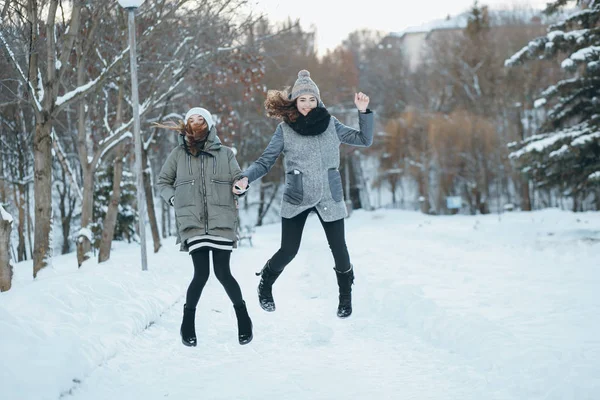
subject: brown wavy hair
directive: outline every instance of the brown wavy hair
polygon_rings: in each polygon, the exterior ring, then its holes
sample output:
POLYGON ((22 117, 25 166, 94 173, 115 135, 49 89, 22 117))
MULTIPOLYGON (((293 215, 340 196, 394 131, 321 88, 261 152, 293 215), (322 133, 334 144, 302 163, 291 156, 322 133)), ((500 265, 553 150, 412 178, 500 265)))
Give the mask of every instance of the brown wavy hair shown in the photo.
POLYGON ((184 122, 183 120, 173 121, 171 120, 164 123, 153 123, 153 126, 160 128, 171 130, 178 132, 179 134, 184 135, 186 144, 189 149, 194 155, 197 153, 196 149, 195 144, 204 141, 207 137, 209 132, 208 125, 205 119, 200 129, 201 130, 194 131, 189 123, 184 122))
POLYGON ((300 114, 296 105, 296 100, 289 100, 289 92, 287 88, 283 90, 269 90, 267 93, 267 97, 264 103, 266 114, 269 117, 282 120, 287 123, 292 123, 296 121, 300 114))

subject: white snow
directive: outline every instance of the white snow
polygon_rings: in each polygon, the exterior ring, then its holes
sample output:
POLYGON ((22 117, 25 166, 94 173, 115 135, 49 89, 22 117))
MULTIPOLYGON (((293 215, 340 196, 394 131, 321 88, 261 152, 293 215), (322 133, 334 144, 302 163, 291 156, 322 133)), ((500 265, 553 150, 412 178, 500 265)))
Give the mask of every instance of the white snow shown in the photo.
POLYGON ((89 228, 81 228, 78 232, 77 237, 83 237, 87 238, 90 242, 93 242, 93 234, 89 228))
POLYGON ((600 140, 600 132, 596 131, 597 132, 591 132, 584 135, 582 135, 574 140, 570 143, 574 146, 580 146, 589 144, 591 142, 595 142, 600 140))
POLYGON ((108 67, 103 68, 96 78, 91 80, 87 83, 75 89, 68 92, 61 96, 57 96, 56 105, 58 107, 65 103, 69 101, 79 94, 84 93, 94 87, 97 83, 101 81, 104 75, 108 73, 120 60, 125 56, 127 49, 120 54, 120 55, 116 57, 108 67))
MULTIPOLYGON (((554 132, 535 135, 527 139, 527 144, 520 149, 509 154, 509 158, 516 159, 528 153, 535 152, 541 153, 558 142, 570 140, 570 146, 579 146, 584 145, 594 140, 600 139, 600 132, 591 132, 587 120, 582 123, 554 132)), ((554 156, 560 154, 555 152, 554 156)))
POLYGON ((186 348, 180 342, 179 329, 186 288, 193 271, 189 255, 179 252, 173 237, 165 241, 159 254, 148 253, 149 271, 141 272, 138 246, 115 242, 111 260, 100 265, 91 260, 78 270, 74 254, 55 257, 53 269, 42 270, 34 282, 31 278, 31 262, 16 264, 13 289, 0 295, 0 340, 2 397, 8 399, 190 399, 253 399, 276 398, 289 400, 324 399, 450 399, 579 400, 600 398, 600 310, 598 254, 600 250, 600 213, 572 213, 552 209, 533 213, 517 212, 498 215, 433 217, 414 212, 383 210, 368 212, 356 209, 346 221, 347 242, 356 272, 353 315, 344 321, 336 318, 337 292, 332 258, 317 216, 309 216, 299 253, 273 287, 278 311, 269 314, 259 308, 256 297, 257 278, 254 274, 279 246, 280 224, 255 228, 252 247, 242 246, 232 254, 232 271, 239 281, 254 323, 254 342, 239 347, 233 308, 213 273, 201 297, 196 320, 198 348, 186 348))
POLYGON ((549 157, 550 158, 556 157, 560 157, 562 156, 569 151, 569 146, 568 146, 565 144, 563 144, 560 149, 550 152, 549 157))
POLYGON ((534 108, 538 108, 541 107, 547 103, 545 102, 547 102, 545 98, 538 98, 540 99, 536 99, 534 103, 534 108))
POLYGON ((0 215, 2 220, 7 221, 12 225, 13 219, 12 215, 7 212, 1 204, 0 205, 0 215))
POLYGON ((79 87, 69 92, 62 96, 58 96, 56 102, 56 106, 59 106, 67 102, 73 98, 77 95, 85 92, 91 88, 99 82, 102 76, 106 69, 103 69, 100 75, 86 84, 79 87))
POLYGON ((600 46, 590 46, 579 50, 570 55, 570 57, 566 59, 561 63, 561 67, 566 69, 572 68, 575 64, 575 60, 581 62, 587 60, 593 61, 593 59, 597 59, 597 55, 600 51, 600 46))
POLYGON ((600 180, 600 171, 596 171, 588 176, 588 180, 592 181, 595 180, 600 180))

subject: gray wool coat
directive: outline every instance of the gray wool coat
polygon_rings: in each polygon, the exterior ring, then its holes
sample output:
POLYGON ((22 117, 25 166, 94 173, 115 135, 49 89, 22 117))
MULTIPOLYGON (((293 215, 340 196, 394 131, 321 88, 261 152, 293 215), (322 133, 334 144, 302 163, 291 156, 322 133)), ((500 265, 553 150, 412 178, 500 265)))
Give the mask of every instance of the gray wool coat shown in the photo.
POLYGON ((222 145, 214 126, 209 133, 204 149, 198 156, 193 156, 185 150, 182 143, 171 152, 160 171, 157 184, 161 197, 170 205, 170 200, 174 195, 174 203, 177 231, 177 243, 181 243, 181 251, 187 251, 186 240, 195 236, 207 234, 226 238, 232 240, 237 248, 237 231, 238 220, 237 199, 232 192, 233 182, 241 177, 241 170, 231 149, 222 145))
POLYGON ((280 154, 284 153, 285 177, 285 186, 281 206, 281 218, 291 218, 314 206, 322 219, 329 222, 345 218, 347 213, 342 186, 342 180, 339 172, 340 156, 339 148, 341 143, 364 147, 370 146, 373 140, 374 114, 368 109, 366 113, 359 113, 359 131, 345 125, 332 116, 328 127, 322 134, 313 136, 304 136, 297 133, 285 121, 279 124, 269 144, 259 159, 250 165, 242 174, 252 182, 267 174, 275 163, 280 154))

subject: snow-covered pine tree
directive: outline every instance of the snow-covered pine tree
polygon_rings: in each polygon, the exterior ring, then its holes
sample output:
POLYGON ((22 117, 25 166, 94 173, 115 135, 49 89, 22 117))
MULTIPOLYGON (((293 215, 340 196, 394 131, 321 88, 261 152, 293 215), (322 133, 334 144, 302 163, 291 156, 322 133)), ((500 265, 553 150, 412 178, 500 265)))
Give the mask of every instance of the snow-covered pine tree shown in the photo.
MULTIPOLYGON (((126 169, 122 173, 121 191, 119 211, 118 213, 114 236, 114 240, 126 240, 130 242, 133 240, 140 242, 136 232, 136 228, 138 224, 138 216, 137 209, 133 206, 137 200, 137 193, 136 180, 134 174, 126 169)), ((111 181, 113 176, 112 166, 111 168, 111 181)))
MULTIPOLYGON (((136 199, 136 185, 135 178, 131 172, 124 170, 121 185, 121 195, 118 210, 117 221, 114 234, 114 240, 126 240, 130 242, 133 240, 138 240, 135 230, 138 222, 138 215, 136 210, 133 206, 136 199)), ((93 221, 91 225, 91 229, 93 234, 93 247, 97 249, 99 247, 102 235, 103 223, 108 207, 108 203, 110 200, 113 184, 113 166, 111 165, 99 168, 96 176, 94 192, 93 221)))
POLYGON ((596 195, 596 209, 600 201, 600 117, 600 0, 558 0, 549 3, 545 11, 549 16, 576 2, 577 8, 560 22, 550 26, 546 35, 535 39, 505 62, 505 66, 515 66, 534 59, 557 59, 569 76, 546 89, 535 103, 536 107, 545 107, 547 111, 545 120, 538 133, 522 141, 509 144, 511 158, 522 172, 527 174, 539 187, 558 188, 566 195, 574 197, 574 209, 578 209, 578 203, 593 191, 596 195))

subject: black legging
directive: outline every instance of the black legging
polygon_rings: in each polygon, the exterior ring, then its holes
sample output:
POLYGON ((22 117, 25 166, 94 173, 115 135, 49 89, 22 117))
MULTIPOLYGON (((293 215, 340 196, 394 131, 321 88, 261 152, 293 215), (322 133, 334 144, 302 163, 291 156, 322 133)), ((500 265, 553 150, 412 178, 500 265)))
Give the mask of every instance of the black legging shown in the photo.
MULTIPOLYGON (((215 249, 210 248, 213 254, 213 266, 215 275, 225 289, 228 296, 234 305, 239 305, 243 303, 243 299, 240 287, 231 273, 230 266, 230 261, 231 251, 215 249)), ((187 290, 186 305, 190 308, 196 308, 203 289, 209 277, 210 272, 209 255, 209 248, 201 248, 191 254, 194 266, 194 276, 187 290)))
MULTIPOLYGON (((282 224, 281 247, 273 256, 270 261, 269 266, 274 272, 280 272, 293 260, 297 253, 299 248, 305 223, 310 212, 316 209, 311 208, 290 219, 286 218, 282 218, 282 224)), ((344 218, 330 222, 326 222, 318 215, 326 235, 328 243, 333 255, 336 269, 340 271, 346 271, 350 269, 350 259, 345 240, 344 222, 344 218)))

